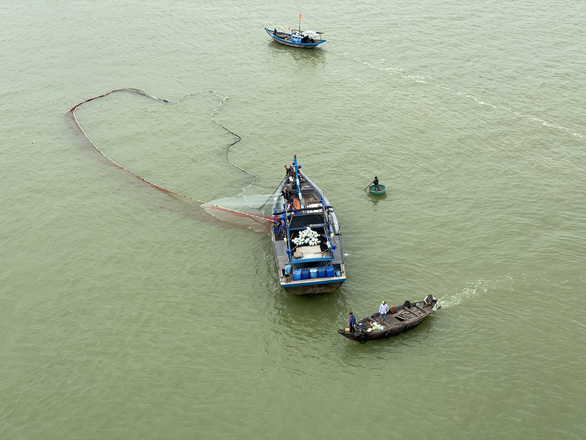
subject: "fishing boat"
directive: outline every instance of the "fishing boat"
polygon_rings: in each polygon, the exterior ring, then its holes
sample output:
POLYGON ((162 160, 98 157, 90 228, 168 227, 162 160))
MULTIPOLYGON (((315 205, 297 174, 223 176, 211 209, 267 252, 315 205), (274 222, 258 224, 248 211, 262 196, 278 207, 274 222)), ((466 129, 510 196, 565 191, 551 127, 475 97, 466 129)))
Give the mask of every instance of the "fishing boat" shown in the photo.
POLYGON ((346 271, 343 258, 340 228, 333 208, 320 188, 302 172, 295 155, 293 165, 285 165, 286 175, 276 191, 272 209, 274 222, 271 231, 271 236, 280 285, 293 295, 314 295, 332 292, 338 289, 346 279, 346 271))
POLYGON ((384 185, 379 184, 378 186, 372 185, 369 188, 369 189, 370 194, 376 195, 380 195, 385 194, 386 190, 386 186, 384 185))
POLYGON ((440 308, 435 297, 430 294, 424 300, 413 303, 406 301, 403 305, 397 306, 391 306, 389 311, 386 315, 385 321, 379 322, 380 315, 378 312, 365 318, 358 320, 353 329, 349 327, 338 330, 338 333, 351 340, 363 343, 373 340, 389 338, 405 332, 417 326, 429 316, 432 311, 440 308))
POLYGON ((281 44, 293 47, 304 48, 314 48, 327 41, 321 37, 322 33, 310 30, 304 31, 300 29, 295 29, 288 27, 285 28, 290 32, 282 32, 275 29, 271 30, 265 27, 265 31, 273 38, 273 40, 281 44))

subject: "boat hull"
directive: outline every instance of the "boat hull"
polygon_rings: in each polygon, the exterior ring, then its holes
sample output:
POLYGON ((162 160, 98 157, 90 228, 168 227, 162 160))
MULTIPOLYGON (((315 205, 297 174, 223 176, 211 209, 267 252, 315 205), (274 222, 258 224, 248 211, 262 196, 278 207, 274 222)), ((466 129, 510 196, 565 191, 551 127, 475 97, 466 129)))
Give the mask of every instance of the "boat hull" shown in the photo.
POLYGON ((371 185, 369 188, 370 195, 371 194, 376 195, 380 195, 385 194, 386 190, 386 186, 384 185, 378 185, 379 189, 375 189, 375 185, 371 185))
POLYGON ((295 285, 296 284, 281 285, 289 293, 296 296, 310 296, 324 294, 333 292, 339 289, 345 280, 345 278, 321 283, 319 284, 311 283, 295 285))
POLYGON ((319 40, 312 43, 298 43, 291 41, 291 34, 280 32, 275 33, 267 28, 264 30, 270 35, 272 39, 278 43, 291 47, 301 48, 308 49, 312 49, 326 42, 326 40, 319 40))

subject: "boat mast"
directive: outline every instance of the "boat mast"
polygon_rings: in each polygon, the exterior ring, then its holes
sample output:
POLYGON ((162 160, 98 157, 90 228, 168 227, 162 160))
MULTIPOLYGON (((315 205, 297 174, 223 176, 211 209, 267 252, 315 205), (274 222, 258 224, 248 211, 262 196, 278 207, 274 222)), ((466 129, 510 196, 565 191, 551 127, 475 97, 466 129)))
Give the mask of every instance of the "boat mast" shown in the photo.
POLYGON ((294 160, 293 167, 295 171, 295 177, 297 190, 299 202, 300 202, 300 208, 302 209, 304 208, 301 193, 299 180, 298 169, 301 166, 298 166, 297 161, 296 155, 294 155, 294 160))

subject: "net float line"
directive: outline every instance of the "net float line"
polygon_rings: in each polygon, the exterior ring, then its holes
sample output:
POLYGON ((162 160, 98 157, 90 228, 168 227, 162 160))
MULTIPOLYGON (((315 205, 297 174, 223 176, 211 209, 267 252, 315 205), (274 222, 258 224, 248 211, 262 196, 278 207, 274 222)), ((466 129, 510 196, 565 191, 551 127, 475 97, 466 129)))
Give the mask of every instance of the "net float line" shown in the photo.
MULTIPOLYGON (((251 183, 242 189, 237 195, 237 197, 243 197, 246 205, 250 208, 257 209, 261 209, 268 201, 272 199, 271 195, 265 202, 258 206, 252 207, 248 202, 244 193, 251 187, 255 184, 259 177, 249 172, 238 165, 231 161, 229 155, 231 147, 241 141, 241 137, 214 119, 215 114, 217 114, 222 108, 224 104, 228 99, 228 97, 223 97, 218 107, 214 110, 210 116, 211 120, 222 128, 230 133, 237 138, 234 142, 227 146, 226 151, 226 161, 236 168, 252 177, 253 179, 251 183)), ((178 103, 184 98, 190 95, 185 95, 176 103, 178 103)), ((210 91, 215 97, 216 93, 215 91, 210 91)))
MULTIPOLYGON (((267 221, 278 221, 278 218, 239 211, 229 208, 222 207, 213 203, 195 198, 160 186, 139 175, 115 161, 102 151, 92 140, 82 127, 76 116, 77 109, 83 105, 90 102, 107 96, 116 93, 131 93, 135 94, 166 103, 173 103, 177 104, 187 97, 204 93, 208 93, 213 96, 217 96, 217 91, 195 92, 182 96, 179 100, 174 102, 151 95, 142 90, 134 88, 118 88, 105 93, 85 100, 72 107, 69 111, 76 126, 91 145, 105 158, 111 163, 149 185, 161 191, 188 199, 198 203, 207 205, 216 209, 241 216, 248 217, 257 222, 262 223, 267 221)), ((234 166, 254 178, 251 184, 244 188, 238 195, 241 195, 256 182, 259 177, 230 162, 229 155, 230 148, 241 140, 241 137, 224 126, 215 120, 214 117, 222 108, 228 97, 223 97, 218 107, 211 113, 210 117, 213 122, 238 138, 227 147, 226 154, 228 161, 234 166)))
MULTIPOLYGON (((249 204, 244 193, 251 187, 255 184, 259 177, 253 174, 242 168, 238 165, 231 161, 229 154, 231 147, 237 143, 241 141, 241 137, 223 125, 218 122, 214 119, 214 115, 219 112, 222 108, 224 103, 227 101, 228 97, 224 97, 217 108, 213 111, 211 115, 211 119, 214 123, 218 125, 233 135, 238 139, 226 147, 226 159, 231 165, 254 178, 251 183, 247 186, 241 189, 241 190, 237 195, 237 197, 243 197, 246 205, 251 208, 256 209, 261 209, 268 201, 272 199, 272 195, 267 198, 262 204, 254 207, 249 204)), ((176 102, 180 102, 184 97, 189 95, 186 95, 176 102)), ((273 195, 278 188, 278 185, 273 192, 273 195)), ((216 95, 216 91, 212 91, 213 94, 216 95)))

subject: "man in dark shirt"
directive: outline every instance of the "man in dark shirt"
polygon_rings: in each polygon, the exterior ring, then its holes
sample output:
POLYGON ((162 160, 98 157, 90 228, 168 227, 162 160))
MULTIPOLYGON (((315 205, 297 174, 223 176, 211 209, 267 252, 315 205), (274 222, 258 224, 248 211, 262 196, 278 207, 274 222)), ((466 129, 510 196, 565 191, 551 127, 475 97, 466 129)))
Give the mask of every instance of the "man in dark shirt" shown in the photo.
POLYGON ((355 329, 356 321, 355 315, 354 317, 353 312, 350 312, 349 315, 349 328, 351 333, 354 333, 355 329))

